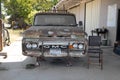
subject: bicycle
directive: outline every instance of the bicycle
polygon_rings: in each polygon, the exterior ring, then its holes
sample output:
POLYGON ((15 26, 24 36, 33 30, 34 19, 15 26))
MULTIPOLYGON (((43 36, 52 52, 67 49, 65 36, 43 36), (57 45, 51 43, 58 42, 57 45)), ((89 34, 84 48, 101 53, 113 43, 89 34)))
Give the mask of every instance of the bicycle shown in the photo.
POLYGON ((9 46, 10 44, 10 38, 9 31, 5 28, 3 26, 2 33, 2 41, 3 39, 2 43, 3 41, 3 46, 7 46, 5 45, 9 46))

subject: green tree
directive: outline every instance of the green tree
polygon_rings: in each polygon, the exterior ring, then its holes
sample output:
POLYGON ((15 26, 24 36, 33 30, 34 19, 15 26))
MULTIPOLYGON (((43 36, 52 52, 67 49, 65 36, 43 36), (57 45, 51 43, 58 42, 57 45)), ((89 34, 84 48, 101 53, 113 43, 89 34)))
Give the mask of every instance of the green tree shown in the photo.
POLYGON ((4 6, 6 9, 6 11, 7 15, 11 15, 11 19, 14 20, 17 18, 22 18, 20 17, 24 18, 27 18, 27 15, 30 14, 31 10, 32 10, 32 6, 30 4, 29 0, 4 0, 3 3, 4 1, 4 6))
POLYGON ((5 13, 6 11, 7 15, 11 15, 10 20, 10 21, 15 20, 21 18, 23 18, 27 23, 31 24, 32 22, 33 15, 38 11, 42 11, 49 10, 59 1, 57 0, 2 0, 2 4, 3 2, 5 9, 5 13))

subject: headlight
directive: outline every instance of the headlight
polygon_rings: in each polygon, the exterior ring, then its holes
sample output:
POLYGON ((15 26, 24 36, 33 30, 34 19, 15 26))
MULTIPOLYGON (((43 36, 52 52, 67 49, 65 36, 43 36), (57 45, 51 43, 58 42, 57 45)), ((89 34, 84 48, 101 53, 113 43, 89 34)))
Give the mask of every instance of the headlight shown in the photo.
MULTIPOLYGON (((80 50, 84 49, 84 44, 82 43, 74 43, 72 44, 73 48, 80 49, 80 50)), ((71 46, 70 48, 72 48, 71 46)))
POLYGON ((32 43, 32 45, 31 45, 33 49, 34 49, 38 47, 37 43, 32 43))
POLYGON ((76 44, 75 42, 73 45, 74 48, 77 48, 78 46, 77 42, 76 44))
POLYGON ((78 47, 79 49, 83 49, 84 47, 84 45, 83 44, 79 44, 78 47))
POLYGON ((37 43, 34 43, 30 42, 32 43, 29 42, 27 43, 26 44, 26 48, 29 49, 36 49, 38 47, 37 43))
POLYGON ((31 49, 32 48, 32 44, 31 43, 27 43, 26 46, 27 49, 31 49))
POLYGON ((49 45, 45 45, 42 47, 46 48, 50 48, 50 46, 49 45))

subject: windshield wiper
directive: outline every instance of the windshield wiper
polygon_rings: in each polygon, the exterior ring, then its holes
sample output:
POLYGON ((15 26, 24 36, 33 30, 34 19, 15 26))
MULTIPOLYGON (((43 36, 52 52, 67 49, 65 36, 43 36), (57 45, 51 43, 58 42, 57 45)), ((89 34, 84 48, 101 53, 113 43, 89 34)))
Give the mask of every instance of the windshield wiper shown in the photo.
POLYGON ((46 24, 43 26, 65 26, 67 25, 55 24, 46 24))
POLYGON ((68 26, 77 26, 77 24, 67 24, 69 25, 65 25, 68 26))
POLYGON ((41 25, 33 25, 36 26, 77 26, 77 24, 43 24, 41 25))

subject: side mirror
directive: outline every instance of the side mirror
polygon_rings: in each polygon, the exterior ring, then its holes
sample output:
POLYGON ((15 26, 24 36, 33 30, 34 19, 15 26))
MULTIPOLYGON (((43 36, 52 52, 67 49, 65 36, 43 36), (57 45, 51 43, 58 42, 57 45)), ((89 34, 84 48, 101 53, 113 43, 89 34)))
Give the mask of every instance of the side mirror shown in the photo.
POLYGON ((78 24, 79 28, 80 26, 82 30, 84 30, 83 26, 83 22, 81 21, 79 21, 78 24))
POLYGON ((79 21, 78 25, 80 26, 84 26, 83 25, 82 21, 79 21))

